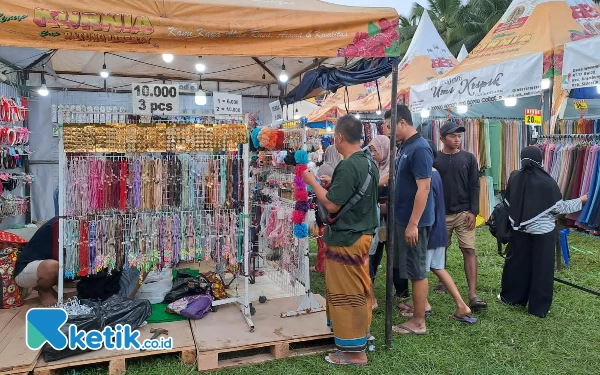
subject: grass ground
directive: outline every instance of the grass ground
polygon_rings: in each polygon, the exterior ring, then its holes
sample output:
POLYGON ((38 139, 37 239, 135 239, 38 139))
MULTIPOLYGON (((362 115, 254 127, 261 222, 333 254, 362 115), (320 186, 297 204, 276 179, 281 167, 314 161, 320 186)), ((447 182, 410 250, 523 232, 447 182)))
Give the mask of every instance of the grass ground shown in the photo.
MULTIPOLYGON (((385 317, 383 306, 373 316, 372 332, 376 337, 376 351, 369 354, 370 365, 363 367, 334 367, 326 363, 321 356, 306 357, 277 361, 255 366, 216 372, 225 375, 283 374, 287 375, 327 373, 346 374, 487 374, 597 374, 600 361, 600 299, 590 294, 556 283, 554 304, 548 318, 542 319, 530 316, 521 309, 502 305, 496 300, 503 261, 497 254, 495 241, 486 229, 477 232, 477 248, 479 255, 479 295, 490 303, 488 311, 477 315, 479 322, 473 326, 464 326, 448 318, 454 307, 449 296, 429 293, 434 315, 427 320, 428 335, 424 336, 394 337, 390 351, 383 346, 385 317)), ((600 291, 600 240, 573 233, 568 239, 573 249, 570 269, 557 273, 558 277, 600 291)), ((127 374, 190 374, 196 371, 194 366, 182 365, 176 356, 162 356, 155 358, 129 362, 127 374)), ((449 250, 448 269, 464 296, 466 287, 460 251, 453 245, 449 250)), ((381 305, 385 298, 385 266, 379 271, 376 292, 381 305)), ((312 281, 316 293, 324 294, 324 277, 313 273, 312 281)), ((71 370, 70 374, 106 374, 105 366, 91 367, 79 372, 71 370)), ((401 318, 395 313, 394 324, 402 322, 401 318)), ((430 279, 431 289, 438 280, 430 279)))

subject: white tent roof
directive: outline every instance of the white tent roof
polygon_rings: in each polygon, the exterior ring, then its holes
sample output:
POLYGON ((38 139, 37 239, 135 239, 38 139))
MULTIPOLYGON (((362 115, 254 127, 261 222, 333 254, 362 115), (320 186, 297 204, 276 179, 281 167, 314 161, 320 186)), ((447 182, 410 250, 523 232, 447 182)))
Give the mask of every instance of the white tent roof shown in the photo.
MULTIPOLYGON (((106 81, 98 75, 104 61, 102 52, 54 50, 46 51, 32 48, 0 47, 0 62, 4 61, 20 68, 30 67, 31 71, 29 85, 34 87, 40 84, 42 64, 46 63, 45 69, 47 87, 52 88, 79 90, 106 90, 110 91, 129 90, 132 82, 144 82, 148 83, 165 81, 191 81, 198 82, 200 77, 194 66, 198 58, 194 56, 175 56, 173 63, 164 62, 161 55, 134 53, 106 53, 106 65, 111 75, 106 81)), ((288 90, 292 89, 300 81, 300 75, 321 63, 328 66, 340 66, 344 64, 344 58, 321 59, 301 58, 286 59, 266 57, 229 57, 207 56, 202 58, 207 70, 202 75, 202 85, 204 90, 213 91, 232 92, 247 96, 268 96, 277 97, 279 93, 277 78, 284 62, 289 77, 288 90)))

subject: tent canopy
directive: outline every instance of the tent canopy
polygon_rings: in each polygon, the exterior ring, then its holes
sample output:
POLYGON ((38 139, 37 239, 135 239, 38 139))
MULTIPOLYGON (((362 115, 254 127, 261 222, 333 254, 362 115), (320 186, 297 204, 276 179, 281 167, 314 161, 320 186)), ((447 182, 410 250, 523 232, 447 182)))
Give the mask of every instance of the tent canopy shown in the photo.
MULTIPOLYGON (((14 47, 0 47, 0 59, 19 69, 30 69, 30 86, 34 87, 40 84, 40 74, 42 70, 42 64, 45 64, 46 80, 48 88, 93 91, 111 91, 128 90, 132 82, 160 83, 164 80, 171 82, 194 82, 198 85, 200 78, 199 73, 194 69, 199 57, 193 56, 175 56, 172 63, 165 63, 160 55, 137 53, 108 53, 104 56, 102 52, 61 50, 57 51, 14 47), (98 75, 105 60, 110 75, 106 81, 98 75)), ((298 82, 301 74, 320 64, 330 67, 341 67, 344 63, 344 58, 319 59, 305 58, 242 57, 203 56, 202 61, 206 68, 202 75, 202 85, 204 90, 230 92, 247 96, 278 97, 280 93, 277 78, 284 62, 289 77, 288 88, 293 88, 298 82)))
POLYGON ((221 0, 217 2, 205 0, 153 1, 149 0, 123 1, 112 0, 100 1, 82 0, 75 2, 68 0, 55 0, 48 4, 30 0, 4 0, 1 7, 6 22, 0 23, 0 45, 46 48, 49 44, 60 49, 93 51, 159 53, 169 53, 182 55, 332 57, 346 56, 349 49, 354 56, 367 54, 371 57, 386 57, 386 50, 369 51, 355 48, 353 43, 369 33, 373 26, 382 22, 397 22, 398 16, 393 8, 367 8, 342 6, 315 0, 292 1, 252 0, 221 0))
POLYGON ((508 97, 537 96, 541 94, 541 78, 555 79, 554 93, 554 104, 558 103, 561 94, 560 81, 564 43, 600 34, 600 11, 591 0, 580 0, 576 2, 564 0, 514 0, 503 16, 495 26, 471 53, 450 72, 430 82, 411 88, 411 108, 416 111, 422 109, 452 107, 457 105, 498 101, 508 97))

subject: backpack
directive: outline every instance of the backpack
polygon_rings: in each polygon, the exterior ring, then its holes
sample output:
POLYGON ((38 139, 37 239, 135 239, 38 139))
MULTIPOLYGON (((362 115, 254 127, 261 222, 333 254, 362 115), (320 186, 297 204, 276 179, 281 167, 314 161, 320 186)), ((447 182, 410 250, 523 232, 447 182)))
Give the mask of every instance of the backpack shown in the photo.
POLYGON ((504 257, 502 246, 510 241, 513 229, 510 223, 509 214, 509 209, 503 198, 494 208, 487 223, 489 229, 492 235, 497 239, 498 249, 498 254, 504 257))

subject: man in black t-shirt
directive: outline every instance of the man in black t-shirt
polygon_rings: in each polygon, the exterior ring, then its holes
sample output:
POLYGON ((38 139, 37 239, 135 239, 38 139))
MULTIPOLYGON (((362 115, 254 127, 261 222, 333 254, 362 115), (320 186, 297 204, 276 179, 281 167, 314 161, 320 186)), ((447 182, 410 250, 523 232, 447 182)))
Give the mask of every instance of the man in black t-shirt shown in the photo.
MULTIPOLYGON (((451 244, 452 233, 456 233, 458 243, 463 255, 464 265, 469 291, 469 307, 476 311, 487 307, 487 303, 477 296, 477 257, 475 251, 475 229, 476 217, 479 212, 479 198, 480 190, 478 161, 472 153, 461 150, 462 138, 465 128, 452 121, 448 121, 440 127, 440 137, 444 148, 436 154, 433 166, 440 174, 443 184, 448 240, 448 244, 451 244)), ((438 286, 435 291, 445 291, 438 286)))
POLYGON ((58 295, 56 291, 53 287, 58 284, 59 264, 57 260, 58 252, 58 219, 56 217, 48 221, 37 230, 31 239, 23 249, 18 254, 15 270, 15 280, 18 286, 24 289, 34 289, 38 292, 42 305, 47 306, 52 306, 56 304, 58 295))

